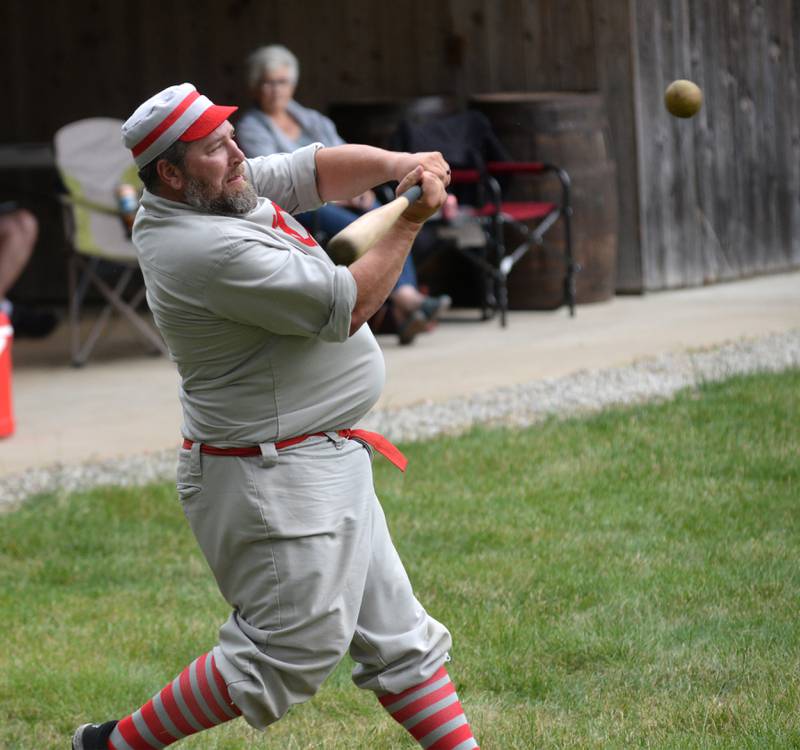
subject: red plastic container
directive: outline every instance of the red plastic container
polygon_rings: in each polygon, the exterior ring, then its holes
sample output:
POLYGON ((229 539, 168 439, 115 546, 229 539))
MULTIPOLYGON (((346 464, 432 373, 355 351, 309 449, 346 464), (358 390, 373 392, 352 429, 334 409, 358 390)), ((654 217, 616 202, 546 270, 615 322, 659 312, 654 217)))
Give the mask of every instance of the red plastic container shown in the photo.
POLYGON ((14 433, 15 426, 13 413, 12 390, 12 362, 11 353, 13 337, 13 330, 9 319, 5 313, 0 312, 0 438, 9 436, 14 433))

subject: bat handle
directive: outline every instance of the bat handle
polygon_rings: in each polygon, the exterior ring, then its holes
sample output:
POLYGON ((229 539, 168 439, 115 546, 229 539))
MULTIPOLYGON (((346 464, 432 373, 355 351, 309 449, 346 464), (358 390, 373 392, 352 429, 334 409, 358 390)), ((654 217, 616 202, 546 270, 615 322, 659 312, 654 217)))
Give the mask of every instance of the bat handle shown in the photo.
POLYGON ((417 201, 421 197, 422 193, 422 189, 421 185, 415 185, 396 197, 401 198, 407 198, 409 205, 410 205, 417 201))

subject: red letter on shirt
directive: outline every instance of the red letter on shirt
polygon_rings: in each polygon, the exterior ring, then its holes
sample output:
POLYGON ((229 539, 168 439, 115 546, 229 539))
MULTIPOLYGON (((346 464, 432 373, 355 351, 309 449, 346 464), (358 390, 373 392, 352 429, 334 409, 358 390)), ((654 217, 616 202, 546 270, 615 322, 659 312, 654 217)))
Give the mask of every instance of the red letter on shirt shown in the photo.
POLYGON ((285 212, 278 204, 272 202, 275 212, 275 217, 273 220, 273 228, 279 228, 285 233, 293 237, 308 247, 314 247, 318 244, 302 225, 291 217, 292 222, 297 225, 304 234, 288 224, 285 217, 290 215, 285 212))

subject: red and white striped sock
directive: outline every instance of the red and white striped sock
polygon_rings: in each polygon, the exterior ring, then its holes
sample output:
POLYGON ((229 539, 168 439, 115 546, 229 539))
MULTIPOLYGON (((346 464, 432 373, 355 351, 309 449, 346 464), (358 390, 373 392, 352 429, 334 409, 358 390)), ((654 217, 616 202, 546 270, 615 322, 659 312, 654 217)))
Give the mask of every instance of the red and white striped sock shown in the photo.
POLYGON ((198 658, 177 677, 138 710, 118 723, 108 740, 108 750, 159 750, 187 736, 210 728, 240 716, 241 712, 232 702, 223 678, 216 666, 213 654, 209 652, 198 658))
POLYGON ((380 703, 417 741, 425 750, 473 750, 479 748, 477 744, 454 687, 445 668, 441 667, 430 679, 399 694, 387 694, 379 697, 380 703))

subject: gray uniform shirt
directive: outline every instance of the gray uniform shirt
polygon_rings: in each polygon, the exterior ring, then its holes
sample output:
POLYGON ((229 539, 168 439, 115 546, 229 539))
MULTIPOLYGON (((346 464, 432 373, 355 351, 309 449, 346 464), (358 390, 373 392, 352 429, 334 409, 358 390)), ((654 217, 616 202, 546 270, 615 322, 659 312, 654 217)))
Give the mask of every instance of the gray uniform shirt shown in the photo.
POLYGON ((318 207, 321 201, 316 188, 314 155, 319 143, 294 152, 247 160, 248 176, 260 197, 256 209, 243 216, 210 214, 183 203, 169 201, 145 191, 132 233, 147 288, 148 304, 179 371, 184 436, 192 440, 220 446, 255 445, 308 433, 350 428, 376 403, 385 381, 384 361, 380 349, 366 324, 348 338, 357 285, 346 267, 336 266, 290 214, 318 207))

